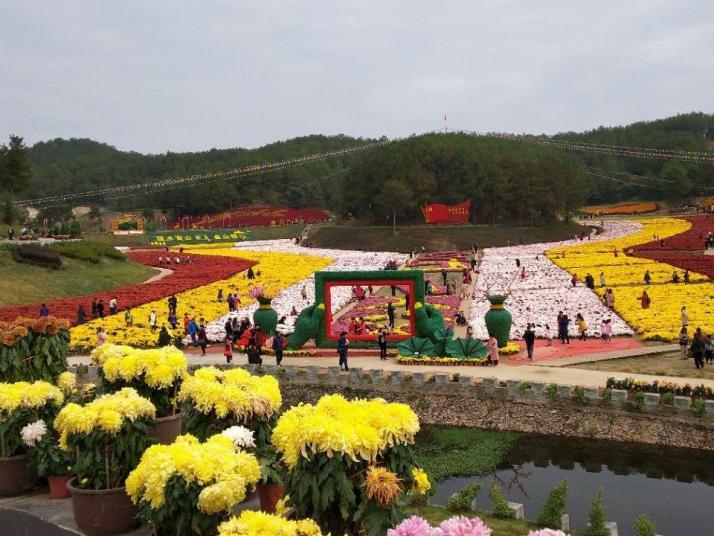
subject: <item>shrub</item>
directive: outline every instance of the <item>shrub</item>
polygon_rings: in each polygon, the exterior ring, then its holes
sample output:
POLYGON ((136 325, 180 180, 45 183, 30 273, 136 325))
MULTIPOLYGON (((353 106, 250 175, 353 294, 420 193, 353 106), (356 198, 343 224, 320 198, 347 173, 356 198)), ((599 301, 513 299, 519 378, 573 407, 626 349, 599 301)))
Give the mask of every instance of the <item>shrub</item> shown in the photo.
POLYGON ((508 504, 499 485, 495 482, 493 482, 490 489, 491 508, 491 512, 494 517, 501 519, 511 519, 515 518, 515 513, 508 504))
POLYGON ((557 386, 556 384, 549 384, 546 388, 546 393, 548 397, 551 401, 556 401, 558 397, 557 386))
POLYGON ((612 390, 610 389, 605 389, 603 393, 602 401, 602 405, 606 407, 609 407, 612 403, 612 390))
POLYGON ((126 256, 121 252, 113 247, 99 242, 87 241, 77 241, 73 242, 66 242, 54 245, 53 249, 64 256, 88 262, 97 263, 104 257, 111 258, 117 260, 125 260, 126 256))
POLYGON ((641 514, 636 520, 634 524, 635 532, 636 536, 656 536, 656 529, 654 524, 650 518, 644 514, 641 514))
POLYGON ((60 256, 56 251, 49 247, 25 243, 18 246, 12 250, 13 257, 15 261, 55 269, 61 268, 62 260, 60 256))
POLYGON ((599 489, 591 506, 588 516, 589 524, 585 532, 585 536, 606 536, 605 517, 606 516, 605 509, 602 502, 603 496, 603 490, 599 489))
POLYGON ((523 381, 519 383, 519 391, 522 393, 520 394, 524 394, 532 387, 532 383, 527 381, 523 381))
POLYGON ((673 405, 674 399, 674 395, 670 392, 666 392, 661 395, 660 402, 661 405, 673 405))
POLYGON ((704 399, 700 398, 695 398, 692 402, 691 408, 694 413, 699 416, 703 415, 705 411, 706 404, 704 399))
POLYGON ((582 405, 586 405, 587 401, 585 397, 585 393, 584 388, 580 386, 576 386, 574 389, 574 393, 573 395, 576 402, 582 405))
POLYGON ((471 506, 479 494, 481 487, 480 482, 476 482, 467 486, 460 491, 453 497, 448 500, 446 507, 450 512, 466 512, 471 510, 471 506))
POLYGON ((630 403, 631 408, 637 411, 641 411, 644 407, 645 396, 643 392, 638 391, 634 393, 633 399, 630 403))
POLYGON ((549 496, 538 518, 537 523, 540 526, 556 529, 560 528, 561 520, 562 516, 565 512, 568 489, 568 481, 566 480, 551 489, 549 496))

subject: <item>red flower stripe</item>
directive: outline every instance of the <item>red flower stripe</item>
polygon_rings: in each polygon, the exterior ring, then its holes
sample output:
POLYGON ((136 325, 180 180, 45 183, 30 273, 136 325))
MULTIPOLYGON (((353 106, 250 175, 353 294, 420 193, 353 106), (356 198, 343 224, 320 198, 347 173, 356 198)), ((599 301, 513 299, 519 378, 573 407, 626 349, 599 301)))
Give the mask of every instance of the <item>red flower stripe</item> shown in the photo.
POLYGON ((187 217, 182 218, 174 224, 174 228, 202 228, 206 229, 213 228, 229 228, 259 226, 266 226, 274 224, 307 223, 315 223, 327 221, 330 217, 326 211, 319 209, 299 209, 275 207, 258 205, 238 208, 234 210, 211 215, 187 217))
MULTIPOLYGON (((132 285, 82 296, 46 302, 51 314, 56 317, 70 320, 74 325, 76 321, 78 305, 83 305, 88 318, 91 319, 91 305, 94 298, 104 300, 105 316, 110 314, 108 301, 113 297, 117 297, 118 310, 134 307, 194 288, 210 284, 216 281, 229 278, 257 263, 238 258, 209 255, 197 255, 192 257, 193 263, 171 264, 159 264, 158 259, 167 255, 164 251, 130 251, 126 254, 133 260, 146 265, 171 269, 173 273, 150 283, 132 285)), ((11 321, 20 316, 34 317, 38 315, 40 304, 35 304, 11 306, 0 308, 0 320, 11 321)), ((185 254, 177 255, 184 260, 189 259, 185 254)), ((177 253, 172 253, 174 259, 177 253)))

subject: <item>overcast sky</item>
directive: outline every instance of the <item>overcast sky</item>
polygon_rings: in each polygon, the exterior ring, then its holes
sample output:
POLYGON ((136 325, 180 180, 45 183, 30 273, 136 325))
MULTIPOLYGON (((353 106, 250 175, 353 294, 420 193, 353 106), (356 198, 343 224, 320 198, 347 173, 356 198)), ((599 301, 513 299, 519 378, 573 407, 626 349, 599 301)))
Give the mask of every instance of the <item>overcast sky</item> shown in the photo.
POLYGON ((692 111, 714 112, 714 0, 520 1, 342 1, 196 0, 130 1, 0 0, 0 138, 16 132, 30 143, 54 138, 88 137, 128 150, 151 152, 201 150, 213 147, 253 147, 277 140, 314 133, 396 137, 443 127, 446 113, 450 129, 545 133, 627 123, 692 111))

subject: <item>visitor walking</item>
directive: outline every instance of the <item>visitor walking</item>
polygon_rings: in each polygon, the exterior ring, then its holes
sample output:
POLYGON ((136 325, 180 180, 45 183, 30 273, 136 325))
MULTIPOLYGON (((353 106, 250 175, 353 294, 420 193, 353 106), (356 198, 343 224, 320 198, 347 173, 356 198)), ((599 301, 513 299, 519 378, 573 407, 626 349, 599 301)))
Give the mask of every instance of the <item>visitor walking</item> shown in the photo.
POLYGON ((690 275, 688 271, 688 270, 685 269, 683 276, 683 278, 684 284, 688 284, 690 281, 690 275))
POLYGON ((97 304, 97 313, 99 318, 104 318, 104 303, 102 299, 99 299, 98 303, 97 304))
POLYGON ((388 325, 390 331, 394 329, 395 325, 395 309, 392 303, 393 302, 389 302, 387 307, 388 325))
POLYGON ((604 272, 601 272, 599 278, 601 288, 606 286, 606 278, 604 272))
POLYGON ((247 279, 251 280, 255 278, 255 274, 252 268, 253 267, 249 267, 247 271, 247 279))
POLYGON ((585 341, 586 339, 587 324, 582 314, 577 312, 576 318, 578 326, 579 334, 579 340, 585 341))
POLYGON ((218 290, 217 298, 217 302, 222 303, 223 299, 223 290, 222 288, 218 290))
POLYGON ((172 329, 176 329, 177 321, 175 310, 171 310, 169 313, 168 317, 168 321, 171 326, 172 329))
POLYGON ((711 334, 708 334, 704 341, 704 351, 705 359, 707 363, 712 363, 714 360, 714 343, 711 338, 711 334))
POLYGON ((133 323, 133 315, 131 309, 126 309, 125 311, 124 318, 126 327, 132 327, 133 323))
POLYGON ((231 312, 235 311, 235 307, 233 295, 231 294, 230 293, 227 299, 227 303, 229 312, 231 312))
POLYGON ((444 287, 445 286, 447 285, 447 273, 445 269, 442 269, 441 274, 444 287))
POLYGON ((562 344, 570 344, 569 332, 569 328, 570 320, 567 314, 563 314, 559 321, 559 337, 562 344))
POLYGON ((157 327, 157 314, 155 309, 152 309, 149 316, 149 323, 151 331, 154 331, 157 327))
POLYGON ((195 320, 195 318, 191 318, 188 324, 188 333, 192 341, 192 346, 197 347, 197 340, 198 326, 195 320))
POLYGON ((39 316, 42 317, 48 317, 50 313, 50 311, 48 307, 45 303, 42 303, 39 309, 39 316))
POLYGON ((672 281, 674 284, 678 284, 680 280, 680 278, 677 272, 678 271, 674 271, 672 277, 672 281))
POLYGON ((387 360, 387 335, 386 331, 383 327, 379 332, 377 339, 378 344, 380 351, 380 360, 387 360))
POLYGON ((546 323, 545 328, 544 336, 546 340, 547 346, 552 346, 552 342, 553 336, 552 331, 548 324, 547 325, 546 323))
POLYGON ((77 314, 77 323, 78 325, 83 324, 87 321, 87 318, 85 310, 83 305, 79 305, 78 307, 77 314))
POLYGON ((110 312, 112 315, 117 313, 117 309, 118 307, 117 302, 117 298, 114 296, 110 299, 109 304, 109 308, 110 312))
POLYGON ((91 312, 92 318, 97 318, 98 316, 98 302, 97 298, 94 298, 91 305, 91 312))
POLYGON ((304 284, 301 288, 301 297, 303 301, 306 301, 308 299, 307 290, 305 285, 304 284))
POLYGON ((650 285, 651 281, 651 276, 649 270, 646 270, 645 274, 644 275, 644 281, 646 285, 650 285))
POLYGON ((283 359, 284 351, 288 344, 287 339, 283 333, 279 332, 274 336, 272 344, 272 348, 275 354, 276 359, 276 363, 279 367, 283 359))
POLYGON ((681 311, 681 323, 682 327, 688 327, 688 313, 686 307, 687 306, 682 306, 681 311))
POLYGON ((257 365, 261 366, 263 362, 261 355, 260 347, 256 343, 255 338, 251 337, 246 348, 246 352, 248 359, 248 363, 257 365))
POLYGON ((687 332, 687 328, 683 326, 680 331, 679 338, 678 342, 680 347, 680 360, 687 360, 687 348, 689 342, 687 332))
POLYGON ((528 324, 523 336, 526 346, 528 358, 531 362, 533 360, 533 356, 535 339, 535 333, 532 328, 533 328, 533 324, 528 324))
POLYGON ((489 359, 492 365, 497 366, 499 362, 499 354, 498 343, 495 337, 491 335, 488 342, 489 354, 489 359))
POLYGON ((173 310, 174 311, 178 310, 177 309, 177 305, 178 301, 175 295, 171 295, 168 300, 168 305, 169 311, 173 310))
POLYGON ((103 327, 98 327, 96 333, 97 333, 96 338, 96 346, 98 347, 104 344, 106 341, 107 335, 106 337, 106 332, 103 327))
POLYGON ((196 336, 198 344, 201 349, 203 357, 206 355, 206 350, 208 343, 207 335, 205 326, 202 322, 198 329, 196 336))
POLYGON ((585 283, 588 288, 592 290, 596 289, 595 288, 595 281, 593 276, 589 273, 587 273, 585 279, 585 283))
POLYGON ((695 367, 698 369, 704 369, 704 354, 705 350, 704 345, 704 339, 701 328, 697 327, 694 335, 691 342, 690 348, 690 352, 694 359, 695 367))
POLYGON ((348 370, 348 361, 347 363, 348 355, 349 341, 347 337, 347 332, 342 331, 337 342, 337 352, 339 356, 339 364, 341 371, 344 365, 344 370, 348 370))
POLYGON ((612 289, 608 288, 606 291, 605 296, 605 304, 608 308, 612 310, 614 308, 615 300, 614 294, 612 289))
POLYGON ((651 300, 646 290, 643 290, 642 295, 638 298, 641 303, 641 308, 644 309, 649 309, 651 301, 651 300))
POLYGON ((224 342, 224 356, 228 365, 232 362, 233 354, 233 343, 232 339, 230 335, 226 335, 224 342))
POLYGON ((164 324, 161 328, 158 338, 158 346, 161 348, 170 345, 172 341, 171 335, 169 333, 165 325, 164 324))
POLYGON ((600 328, 601 334, 602 339, 606 342, 610 343, 612 336, 612 328, 611 319, 604 319, 602 323, 600 328))

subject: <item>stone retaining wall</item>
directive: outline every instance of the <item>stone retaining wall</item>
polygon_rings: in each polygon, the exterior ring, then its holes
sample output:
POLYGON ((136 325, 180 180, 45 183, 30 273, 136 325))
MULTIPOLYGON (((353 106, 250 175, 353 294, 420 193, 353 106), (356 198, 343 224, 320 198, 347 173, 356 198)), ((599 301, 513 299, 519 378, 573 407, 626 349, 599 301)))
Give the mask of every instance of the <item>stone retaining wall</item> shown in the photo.
MULTIPOLYGON (((638 442, 659 445, 714 450, 714 401, 706 401, 702 412, 694 412, 691 397, 674 396, 673 405, 662 405, 659 394, 647 393, 642 397, 633 397, 623 390, 608 390, 567 385, 509 380, 502 382, 494 378, 477 378, 457 374, 352 368, 347 372, 340 372, 339 367, 297 366, 284 367, 245 365, 246 369, 275 376, 280 380, 286 407, 301 402, 313 402, 326 393, 340 392, 350 397, 367 397, 380 396, 388 400, 407 403, 416 411, 422 422, 585 438, 638 442)), ((95 381, 97 368, 91 367, 84 381, 95 381)))

